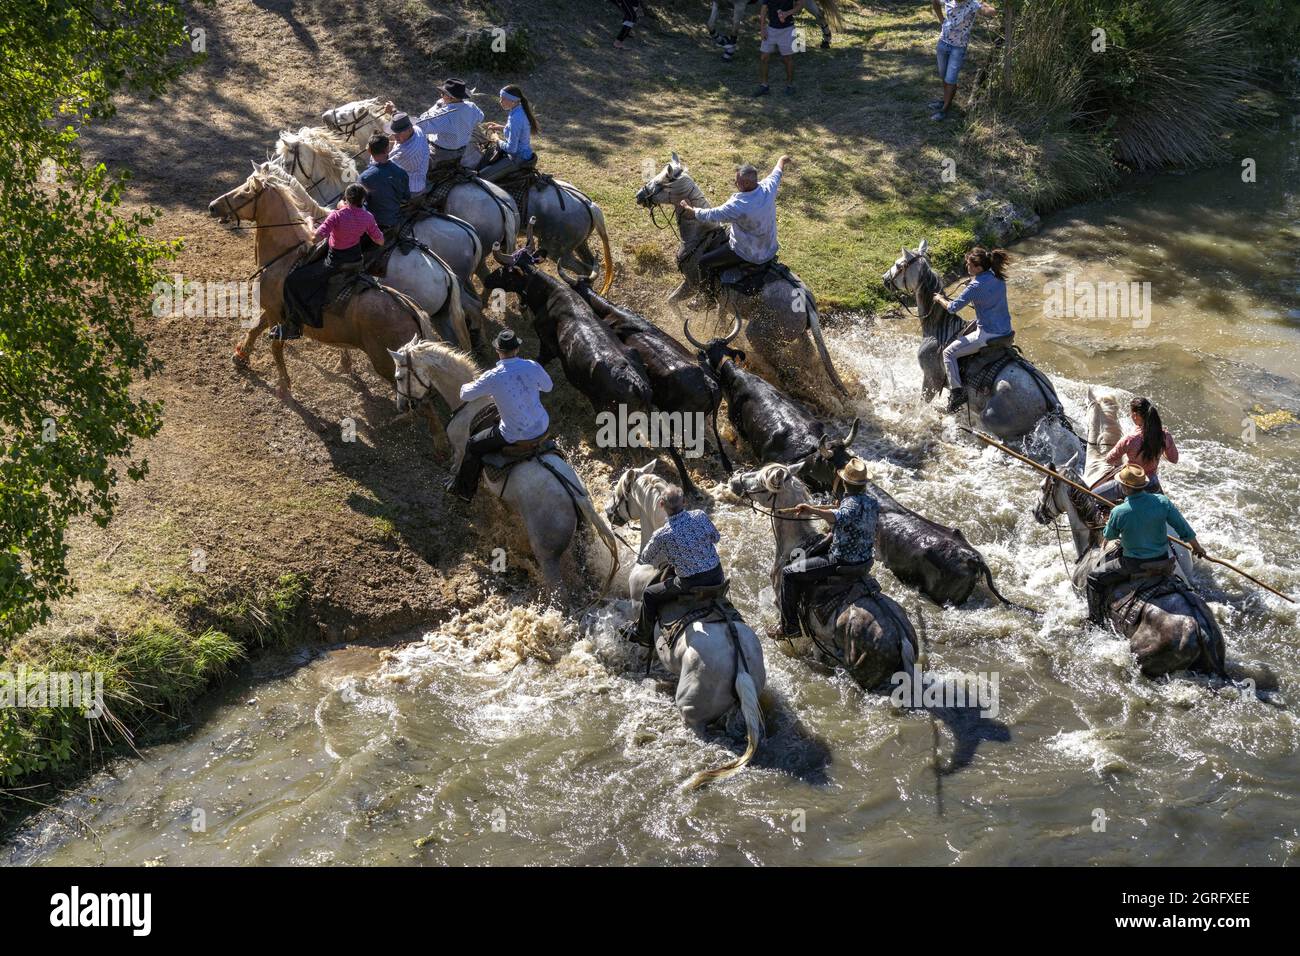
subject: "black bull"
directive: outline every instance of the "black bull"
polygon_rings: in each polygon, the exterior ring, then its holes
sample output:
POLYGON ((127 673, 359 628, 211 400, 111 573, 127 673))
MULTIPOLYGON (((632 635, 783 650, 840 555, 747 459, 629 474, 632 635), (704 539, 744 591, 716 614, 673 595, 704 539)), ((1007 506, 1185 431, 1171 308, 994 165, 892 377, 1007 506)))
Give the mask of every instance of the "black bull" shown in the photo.
MULTIPOLYGON (((621 404, 629 410, 651 411, 656 405, 653 385, 640 354, 624 345, 616 335, 569 285, 535 268, 542 254, 533 254, 525 247, 512 257, 493 251, 501 266, 490 275, 486 286, 516 293, 532 317, 540 343, 538 362, 544 365, 558 357, 567 380, 588 398, 596 412, 615 410, 621 404)), ((668 447, 685 490, 695 490, 677 448, 668 447)))
MULTIPOLYGON (((852 453, 850 447, 858 427, 856 419, 847 437, 837 441, 830 440, 823 425, 807 409, 758 376, 741 368, 734 359, 743 359, 744 353, 728 346, 733 335, 703 345, 692 337, 687 325, 686 334, 718 376, 728 403, 728 417, 739 434, 749 443, 760 461, 798 466, 799 477, 816 490, 830 491, 836 470, 846 464, 852 453)), ((960 604, 968 598, 983 577, 992 595, 1006 605, 1029 610, 1006 599, 997 591, 987 561, 968 542, 960 530, 938 524, 906 508, 872 482, 866 488, 880 506, 876 541, 880 559, 901 582, 917 589, 938 604, 960 604)))

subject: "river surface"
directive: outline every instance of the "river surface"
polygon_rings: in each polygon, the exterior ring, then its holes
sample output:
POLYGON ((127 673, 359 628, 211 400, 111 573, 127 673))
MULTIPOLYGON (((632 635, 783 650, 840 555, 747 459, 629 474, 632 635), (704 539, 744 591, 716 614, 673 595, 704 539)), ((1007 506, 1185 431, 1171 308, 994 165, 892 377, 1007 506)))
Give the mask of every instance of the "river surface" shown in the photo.
MULTIPOLYGON (((722 735, 700 740, 684 728, 664 687, 612 633, 629 609, 616 601, 577 619, 503 595, 414 641, 379 647, 343 647, 231 687, 184 741, 156 747, 101 774, 13 836, 0 855, 9 864, 1038 864, 1283 864, 1300 862, 1300 670, 1295 609, 1219 569, 1198 576, 1226 635, 1230 672, 1256 678, 1222 686, 1192 677, 1151 681, 1138 675, 1124 641, 1083 626, 1084 606, 1069 584, 1054 532, 1031 519, 1039 483, 1033 472, 965 439, 948 417, 920 402, 914 321, 844 318, 828 336, 843 373, 864 382, 862 453, 883 463, 882 485, 906 505, 962 530, 988 559, 1003 592, 1047 611, 1037 622, 978 593, 963 608, 936 609, 881 570, 882 585, 923 621, 934 671, 999 675, 998 715, 937 723, 768 647, 767 740, 749 769, 709 790, 685 794, 681 782, 739 749, 722 735)), ((1183 453, 1161 476, 1209 550, 1297 594, 1300 496, 1300 163, 1294 134, 1257 151, 1258 182, 1242 183, 1238 165, 1142 182, 1118 197, 1065 211, 1018 248, 1011 293, 1020 344, 1054 378, 1071 414, 1080 419, 1089 382, 1128 387, 1156 400, 1183 453), (1044 315, 1053 280, 1150 282, 1150 314, 1088 319, 1044 315)), ((714 510, 737 605, 754 625, 775 620, 766 587, 773 551, 768 523, 720 494, 714 510)))

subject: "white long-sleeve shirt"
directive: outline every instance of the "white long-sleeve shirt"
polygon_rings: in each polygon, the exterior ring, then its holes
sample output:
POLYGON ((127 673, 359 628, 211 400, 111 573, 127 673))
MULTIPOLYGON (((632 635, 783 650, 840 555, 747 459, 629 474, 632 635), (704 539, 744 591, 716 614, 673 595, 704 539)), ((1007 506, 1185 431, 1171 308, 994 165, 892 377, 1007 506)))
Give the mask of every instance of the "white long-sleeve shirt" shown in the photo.
POLYGON ((540 437, 549 427, 549 417, 540 400, 540 393, 551 391, 553 383, 541 365, 531 360, 515 357, 500 360, 496 365, 471 382, 461 387, 458 397, 465 402, 485 396, 492 397, 500 415, 502 436, 510 443, 540 437))
POLYGON ((426 185, 426 178, 429 166, 429 145, 424 133, 417 127, 405 142, 396 144, 389 156, 389 160, 407 172, 410 193, 414 196, 424 192, 426 185))
POLYGON ((484 115, 476 104, 466 101, 460 101, 433 108, 415 124, 428 136, 432 144, 445 149, 458 149, 467 145, 477 124, 483 121, 484 115))
POLYGON ((774 168, 768 177, 760 181, 754 190, 734 193, 722 206, 697 210, 696 217, 700 222, 729 225, 729 247, 744 260, 754 263, 764 263, 776 256, 779 248, 776 227, 776 197, 782 174, 780 168, 774 168))

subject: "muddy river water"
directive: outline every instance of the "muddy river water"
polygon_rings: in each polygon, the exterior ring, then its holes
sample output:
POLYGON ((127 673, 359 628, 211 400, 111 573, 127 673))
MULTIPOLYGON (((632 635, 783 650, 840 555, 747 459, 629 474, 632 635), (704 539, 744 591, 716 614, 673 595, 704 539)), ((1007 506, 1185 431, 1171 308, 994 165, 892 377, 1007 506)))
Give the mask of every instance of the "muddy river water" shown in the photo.
MULTIPOLYGON (((730 756, 726 738, 698 739, 683 727, 669 696, 612 633, 628 607, 616 601, 576 619, 500 597, 410 643, 329 650, 306 662, 233 685, 186 737, 102 773, 14 835, 0 853, 7 864, 497 864, 708 863, 731 864, 1276 864, 1300 862, 1300 669, 1295 609, 1217 568, 1199 578, 1225 633, 1230 666, 1258 680, 1216 687, 1199 678, 1147 681, 1136 672, 1124 641, 1083 626, 1084 608, 1066 576, 1055 534, 1031 519, 1039 482, 1029 470, 967 440, 937 408, 920 404, 915 321, 841 318, 828 336, 843 373, 864 383, 862 452, 885 463, 881 484, 906 505, 962 530, 986 556, 1003 591, 1047 611, 1038 622, 979 595, 960 609, 936 609, 881 570, 882 584, 925 622, 933 670, 999 676, 998 715, 938 725, 938 732, 924 713, 895 711, 885 696, 864 694, 844 676, 816 671, 768 646, 767 740, 751 768, 709 791, 682 793, 688 775, 730 756)), ((1179 442, 1183 460, 1160 473, 1207 548, 1285 590, 1300 594, 1300 425, 1300 151, 1292 133, 1257 151, 1257 183, 1243 183, 1238 165, 1141 182, 1115 198, 1065 211, 1019 247, 1011 296, 1020 344, 1054 378, 1071 414, 1080 418, 1088 383, 1122 386, 1153 397, 1179 442), (1057 289, 1107 281, 1137 282, 1151 308, 1112 318, 1044 314, 1057 289)), ((714 511, 737 604, 753 624, 774 619, 766 587, 773 551, 768 523, 720 494, 714 511)))

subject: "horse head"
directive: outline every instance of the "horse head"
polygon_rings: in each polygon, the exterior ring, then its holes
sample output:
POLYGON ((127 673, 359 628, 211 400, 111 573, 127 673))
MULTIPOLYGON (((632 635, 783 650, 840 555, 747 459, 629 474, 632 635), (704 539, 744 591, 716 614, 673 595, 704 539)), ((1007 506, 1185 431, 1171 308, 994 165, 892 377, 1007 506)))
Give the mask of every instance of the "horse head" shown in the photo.
POLYGON ((923 238, 916 250, 910 250, 905 247, 901 247, 901 255, 883 276, 883 281, 887 288, 899 294, 914 295, 921 284, 921 278, 925 270, 929 267, 928 254, 928 241, 923 238))
POLYGON ((657 204, 676 205, 679 197, 685 196, 681 186, 691 181, 685 176, 686 168, 674 151, 670 160, 661 171, 642 186, 635 195, 635 200, 638 205, 648 209, 657 204))
POLYGON ((684 319, 684 333, 686 338, 698 351, 698 356, 713 372, 718 373, 726 360, 745 362, 746 354, 743 350, 731 348, 730 344, 739 334, 741 327, 741 320, 738 315, 734 320, 732 329, 725 337, 712 339, 707 344, 701 342, 694 337, 689 327, 689 318, 684 319))
POLYGON ((1033 512, 1035 520, 1039 523, 1045 525, 1054 523, 1057 517, 1062 514, 1069 514, 1071 502, 1070 487, 1062 478, 1072 481, 1079 482, 1079 476, 1074 467, 1078 457, 1077 453, 1063 465, 1053 465, 1054 474, 1046 475, 1040 489, 1040 498, 1033 512))
POLYGON ((381 109, 382 105, 378 98, 374 97, 353 101, 325 111, 321 115, 321 120, 328 129, 350 139, 358 138, 358 133, 364 128, 374 127, 382 129, 383 122, 381 109))
POLYGON ((741 499, 755 502, 773 510, 787 501, 797 496, 799 500, 807 500, 807 489, 798 477, 804 466, 803 462, 792 465, 769 463, 752 472, 738 472, 729 479, 728 488, 733 495, 741 499))
POLYGON ((397 394, 397 406, 399 414, 417 409, 433 390, 431 384, 421 375, 412 358, 411 352, 420 342, 420 336, 416 335, 398 350, 387 350, 394 363, 394 384, 397 394))
POLYGON ((634 511, 633 491, 638 480, 644 476, 652 476, 658 464, 658 459, 654 459, 641 468, 631 467, 626 469, 615 483, 610 499, 604 510, 605 516, 610 524, 616 526, 624 526, 640 517, 634 511))
POLYGON ((266 187, 266 175, 264 167, 252 162, 253 171, 242 184, 211 201, 208 206, 209 215, 223 223, 244 221, 257 222, 257 201, 266 187))

